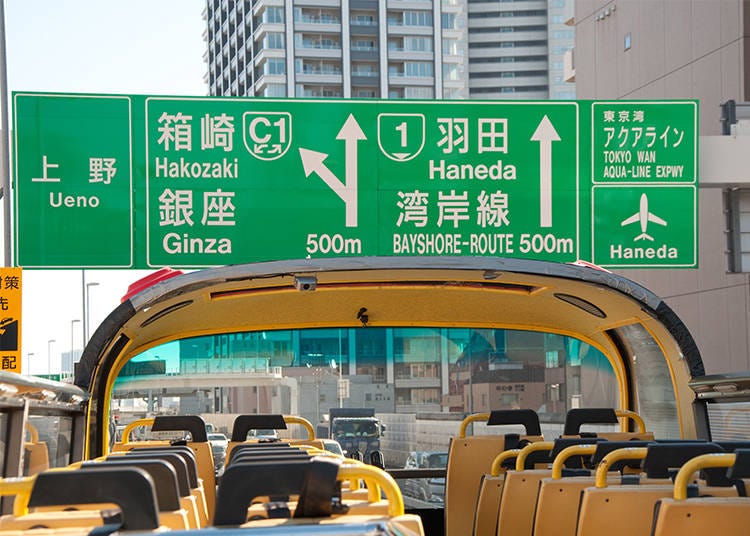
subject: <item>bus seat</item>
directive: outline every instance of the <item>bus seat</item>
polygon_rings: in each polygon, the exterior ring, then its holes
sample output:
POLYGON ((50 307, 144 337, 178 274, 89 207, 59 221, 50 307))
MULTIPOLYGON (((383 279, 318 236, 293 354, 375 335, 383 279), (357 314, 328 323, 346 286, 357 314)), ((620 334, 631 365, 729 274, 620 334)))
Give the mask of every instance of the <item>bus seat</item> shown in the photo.
POLYGON ((91 512, 46 511, 29 513, 29 509, 54 506, 65 507, 71 504, 116 504, 121 512, 121 529, 126 530, 152 531, 159 528, 159 518, 156 494, 152 478, 142 469, 130 467, 113 467, 101 469, 53 470, 40 473, 35 477, 26 504, 19 500, 14 506, 14 514, 0 517, 0 531, 11 530, 26 530, 34 527, 49 528, 78 526, 90 528, 113 520, 107 512, 92 518, 91 512))
MULTIPOLYGON (((629 447, 646 447, 647 441, 600 441, 595 443, 569 446, 554 458, 551 475, 541 480, 534 517, 533 530, 534 536, 575 536, 580 496, 583 490, 594 485, 594 475, 575 474, 568 476, 564 468, 564 463, 569 456, 580 455, 587 455, 591 457, 590 465, 595 467, 605 455, 613 450, 629 447)), ((609 466, 608 484, 616 484, 621 482, 619 474, 612 475, 613 471, 625 470, 627 459, 609 466)))
POLYGON ((550 460, 550 455, 554 446, 553 442, 542 441, 530 444, 523 448, 517 457, 515 470, 508 470, 505 475, 505 480, 501 494, 497 520, 497 535, 531 535, 533 522, 534 511, 540 480, 550 474, 549 469, 533 469, 539 463, 547 464, 550 460))
POLYGON ((537 414, 531 410, 503 410, 471 415, 466 418, 461 424, 458 437, 451 438, 446 473, 445 510, 445 526, 446 536, 464 536, 473 526, 482 476, 488 473, 496 456, 505 450, 518 448, 521 443, 543 440, 537 414), (524 425, 525 435, 514 434, 498 435, 482 435, 466 436, 466 430, 470 423, 485 421, 489 426, 500 425, 524 425))
POLYGON ((160 525, 168 528, 177 530, 182 529, 197 528, 197 520, 195 511, 189 512, 184 506, 181 500, 183 493, 187 496, 189 492, 186 481, 184 487, 178 483, 177 472, 173 466, 163 460, 148 458, 119 457, 119 459, 112 459, 99 462, 85 462, 80 466, 84 469, 103 470, 113 467, 136 467, 145 470, 153 480, 159 511, 160 525))
POLYGON ((472 533, 476 536, 494 535, 496 531, 499 504, 504 482, 505 473, 507 469, 503 464, 514 461, 521 449, 509 449, 499 454, 492 463, 490 474, 483 475, 480 485, 472 530, 472 533))
MULTIPOLYGON (((182 473, 185 468, 190 494, 190 498, 184 502, 192 503, 192 507, 196 512, 198 527, 205 527, 209 524, 206 502, 206 494, 201 480, 198 475, 197 462, 193 450, 186 446, 172 445, 174 446, 142 447, 120 452, 114 455, 138 456, 153 453, 159 454, 161 459, 173 464, 178 473, 178 481, 183 479, 182 473), (181 464, 175 456, 182 460, 181 464), (161 453, 166 454, 161 457, 161 453)), ((184 506, 189 510, 189 505, 184 506)))
POLYGON ((562 437, 597 437, 613 441, 620 441, 637 440, 650 441, 654 439, 653 433, 646 431, 645 423, 640 415, 635 412, 628 410, 609 408, 575 408, 567 411, 562 437), (608 424, 618 424, 620 418, 632 420, 638 429, 634 432, 581 432, 581 427, 585 425, 608 424))
POLYGON ((724 534, 741 534, 746 532, 750 526, 750 497, 706 497, 702 496, 689 498, 688 486, 696 471, 720 468, 726 470, 726 476, 730 481, 750 478, 750 449, 738 449, 733 453, 714 453, 697 456, 683 465, 676 475, 672 498, 665 498, 657 502, 654 513, 652 531, 653 536, 669 536, 679 534, 697 534, 701 533, 724 534))
POLYGON ((309 445, 324 450, 323 442, 315 440, 315 429, 309 421, 301 417, 277 414, 243 414, 236 417, 233 425, 229 443, 227 449, 225 465, 229 462, 232 452, 237 445, 244 444, 279 445, 309 445), (272 429, 277 430, 287 430, 287 424, 301 424, 307 432, 307 439, 280 440, 267 442, 248 439, 248 433, 252 430, 272 429))
POLYGON ((198 474, 204 488, 207 516, 209 520, 213 515, 215 507, 215 468, 211 446, 207 439, 206 424, 202 417, 195 415, 184 416, 180 415, 159 415, 152 419, 139 419, 129 424, 123 432, 122 442, 113 444, 113 451, 124 451, 146 447, 163 447, 173 445, 188 446, 193 452, 196 459, 198 474), (151 432, 174 431, 188 431, 192 440, 183 442, 155 441, 144 441, 130 442, 130 432, 138 426, 151 426, 151 432))
MULTIPOLYGON (((674 489, 669 478, 669 470, 686 463, 692 458, 700 454, 721 451, 720 446, 710 443, 696 443, 650 443, 647 448, 628 448, 616 450, 607 455, 597 468, 595 478, 595 487, 589 487, 582 492, 577 527, 577 536, 584 536, 605 533, 614 535, 639 534, 649 534, 655 504, 661 499, 671 497, 674 489), (631 459, 637 457, 643 457, 643 466, 646 476, 634 484, 609 486, 606 477, 608 467, 612 462, 627 458, 631 459), (627 520, 627 523, 612 523, 613 519, 627 520)), ((733 487, 703 487, 700 492, 713 495, 737 496, 737 489, 733 487)))

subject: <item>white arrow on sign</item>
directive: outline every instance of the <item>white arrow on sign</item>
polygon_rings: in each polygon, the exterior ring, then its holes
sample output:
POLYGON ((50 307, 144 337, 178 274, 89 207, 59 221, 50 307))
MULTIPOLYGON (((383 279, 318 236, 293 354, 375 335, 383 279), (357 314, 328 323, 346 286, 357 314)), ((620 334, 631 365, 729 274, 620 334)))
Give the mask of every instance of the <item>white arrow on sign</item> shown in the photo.
POLYGON ((545 115, 531 137, 531 141, 539 141, 540 145, 540 227, 552 227, 552 142, 561 140, 559 135, 546 115, 545 115))
POLYGON ((328 154, 301 148, 299 150, 305 174, 308 178, 312 173, 316 173, 344 202, 346 211, 345 215, 346 227, 357 227, 358 216, 357 211, 358 156, 357 141, 368 139, 351 113, 336 136, 336 140, 344 140, 345 146, 345 184, 323 163, 328 154))

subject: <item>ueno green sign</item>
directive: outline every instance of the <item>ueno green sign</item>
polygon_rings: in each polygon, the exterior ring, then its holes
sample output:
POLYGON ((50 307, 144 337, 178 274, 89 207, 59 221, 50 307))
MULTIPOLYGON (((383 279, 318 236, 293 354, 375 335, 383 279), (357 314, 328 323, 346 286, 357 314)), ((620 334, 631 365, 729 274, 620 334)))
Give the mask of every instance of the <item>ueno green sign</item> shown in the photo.
POLYGON ((696 267, 697 104, 692 101, 644 102, 391 101, 165 97, 15 93, 14 97, 16 234, 16 261, 24 267, 196 267, 274 259, 352 255, 493 255, 565 261, 584 259, 606 266, 696 267))

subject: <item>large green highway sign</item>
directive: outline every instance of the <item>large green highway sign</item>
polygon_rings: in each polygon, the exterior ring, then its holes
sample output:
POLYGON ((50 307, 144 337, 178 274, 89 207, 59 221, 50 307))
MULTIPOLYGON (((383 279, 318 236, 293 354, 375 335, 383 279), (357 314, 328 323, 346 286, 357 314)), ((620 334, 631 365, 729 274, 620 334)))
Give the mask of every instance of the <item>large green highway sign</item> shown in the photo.
POLYGON ((16 232, 16 261, 23 267, 199 267, 264 260, 349 255, 491 255, 569 261, 584 259, 609 267, 697 267, 696 177, 697 167, 697 104, 692 101, 539 102, 330 100, 223 98, 193 98, 15 93, 14 100, 16 232))

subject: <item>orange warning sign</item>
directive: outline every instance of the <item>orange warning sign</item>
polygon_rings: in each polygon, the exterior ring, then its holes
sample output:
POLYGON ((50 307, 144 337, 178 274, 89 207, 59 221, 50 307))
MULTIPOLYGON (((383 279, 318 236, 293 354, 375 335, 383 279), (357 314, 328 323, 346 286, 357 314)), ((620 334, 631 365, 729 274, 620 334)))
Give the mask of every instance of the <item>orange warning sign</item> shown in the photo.
POLYGON ((21 344, 22 278, 22 268, 0 268, 0 371, 22 373, 21 344))

